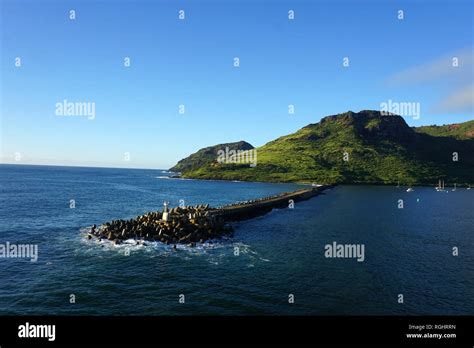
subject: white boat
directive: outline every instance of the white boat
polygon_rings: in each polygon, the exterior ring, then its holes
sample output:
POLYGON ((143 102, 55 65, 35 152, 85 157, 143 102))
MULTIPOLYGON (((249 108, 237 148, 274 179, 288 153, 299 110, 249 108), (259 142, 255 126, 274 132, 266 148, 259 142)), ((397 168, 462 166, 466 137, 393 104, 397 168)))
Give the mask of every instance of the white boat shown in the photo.
POLYGON ((445 191, 444 183, 444 179, 441 183, 441 180, 439 180, 439 183, 437 187, 436 186, 436 191, 441 192, 445 191))
POLYGON ((405 191, 408 192, 413 192, 414 190, 414 189, 410 187, 405 191))

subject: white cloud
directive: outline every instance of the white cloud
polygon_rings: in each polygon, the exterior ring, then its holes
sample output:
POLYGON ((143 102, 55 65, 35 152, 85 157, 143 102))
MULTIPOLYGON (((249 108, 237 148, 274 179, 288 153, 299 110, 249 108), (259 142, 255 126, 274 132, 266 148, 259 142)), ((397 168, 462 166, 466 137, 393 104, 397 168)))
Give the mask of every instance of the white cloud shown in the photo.
POLYGON ((441 112, 465 112, 474 113, 474 84, 466 87, 459 89, 452 94, 447 97, 443 99, 435 106, 435 110, 441 112))
POLYGON ((474 113, 474 86, 472 83, 474 79, 474 49, 470 47, 443 56, 422 64, 408 68, 393 75, 388 78, 387 83, 391 86, 395 87, 412 86, 418 85, 429 90, 436 91, 444 91, 431 108, 431 112, 436 113, 474 113))
POLYGON ((439 80, 445 80, 449 79, 451 83, 464 83, 468 80, 471 81, 474 74, 474 53, 473 48, 466 48, 450 54, 443 56, 423 64, 408 68, 389 77, 387 82, 391 85, 407 85, 422 84, 439 80), (453 66, 453 58, 457 58, 458 66, 453 66))

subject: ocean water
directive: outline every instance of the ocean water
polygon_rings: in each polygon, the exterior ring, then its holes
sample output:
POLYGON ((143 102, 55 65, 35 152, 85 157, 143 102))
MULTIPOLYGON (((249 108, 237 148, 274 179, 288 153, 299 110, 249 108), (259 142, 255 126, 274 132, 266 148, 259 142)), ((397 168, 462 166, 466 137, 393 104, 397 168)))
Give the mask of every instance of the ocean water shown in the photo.
POLYGON ((416 187, 414 192, 407 193, 404 188, 376 186, 338 186, 308 201, 296 203, 294 209, 275 210, 265 216, 234 224, 235 238, 206 243, 193 248, 179 245, 177 251, 161 243, 113 245, 108 242, 89 241, 84 238, 88 226, 120 218, 127 219, 161 207, 165 200, 176 206, 182 198, 186 204, 208 203, 213 206, 295 190, 299 185, 170 179, 166 171, 145 170, 0 165, 0 243, 38 244, 38 262, 15 258, 0 258, 0 314, 117 315, 179 315, 206 314, 229 315, 373 315, 422 314, 427 315, 474 314, 474 191, 463 188, 445 193, 436 192, 433 188, 416 187), (338 243, 364 244, 365 259, 362 263, 350 258, 325 258, 324 247, 334 241, 338 243), (397 209, 398 199, 404 199, 404 209, 397 209), (403 294, 404 304, 397 303, 399 293, 403 294), (453 247, 458 247, 459 256, 452 256, 453 247), (294 304, 288 301, 290 293, 294 296, 294 304), (75 294, 75 303, 70 303, 71 294, 75 294), (70 208, 70 200, 75 200, 75 208, 70 208), (185 303, 179 303, 180 295, 184 295, 185 303))

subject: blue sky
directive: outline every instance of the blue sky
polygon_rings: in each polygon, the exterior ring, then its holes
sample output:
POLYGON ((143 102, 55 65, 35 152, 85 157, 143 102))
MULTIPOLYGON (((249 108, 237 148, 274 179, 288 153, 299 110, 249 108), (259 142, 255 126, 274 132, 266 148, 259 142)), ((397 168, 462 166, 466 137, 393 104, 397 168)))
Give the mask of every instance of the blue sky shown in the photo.
POLYGON ((220 143, 243 140, 257 146, 294 131, 325 116, 351 110, 380 109, 380 104, 389 100, 421 103, 421 118, 404 117, 409 125, 444 124, 473 120, 473 2, 468 0, 424 1, 420 0, 402 1, 298 1, 205 1, 41 1, 1 0, 1 162, 152 168, 167 168, 199 148, 220 143), (55 115, 55 105, 65 99, 72 102, 95 102, 96 114, 93 120, 86 117, 63 117, 55 115), (459 67, 451 67, 452 57, 459 57, 459 67), (240 68, 233 67, 233 57, 240 57, 240 68), (288 10, 295 10, 295 20, 288 20, 288 10), (76 10, 76 20, 69 20, 70 9, 76 10), (124 67, 124 57, 130 57, 131 67, 124 67), (185 10, 185 20, 179 20, 177 12, 185 10), (398 10, 404 10, 404 20, 397 19, 398 10), (288 114, 289 104, 295 105, 295 114, 288 114), (349 57, 349 67, 343 67, 343 57, 349 57), (21 57, 21 67, 14 66, 16 57, 21 57), (179 114, 179 104, 185 105, 185 114, 179 114), (13 160, 16 153, 22 154, 20 162, 13 160))

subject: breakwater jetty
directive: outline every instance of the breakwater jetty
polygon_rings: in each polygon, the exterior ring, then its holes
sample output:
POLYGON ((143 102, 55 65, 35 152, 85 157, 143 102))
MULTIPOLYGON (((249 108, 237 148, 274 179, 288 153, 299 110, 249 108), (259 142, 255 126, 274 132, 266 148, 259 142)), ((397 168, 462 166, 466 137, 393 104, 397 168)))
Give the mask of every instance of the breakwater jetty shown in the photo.
POLYGON ((272 196, 259 199, 236 203, 220 207, 215 209, 211 209, 211 213, 222 218, 227 222, 246 220, 267 214, 269 212, 273 209, 280 209, 289 207, 290 203, 309 199, 319 194, 326 189, 330 187, 329 185, 321 185, 321 186, 306 188, 292 192, 288 192, 272 196))
POLYGON ((233 228, 227 223, 245 220, 266 214, 273 209, 284 208, 288 207, 295 202, 309 199, 319 194, 324 190, 330 187, 322 185, 284 193, 268 197, 236 203, 215 208, 204 205, 177 207, 169 209, 166 202, 163 211, 150 212, 129 220, 115 220, 103 224, 98 227, 93 224, 88 235, 89 239, 95 237, 100 240, 106 239, 118 244, 127 239, 158 241, 168 244, 187 244, 192 245, 209 240, 233 235, 233 228))

